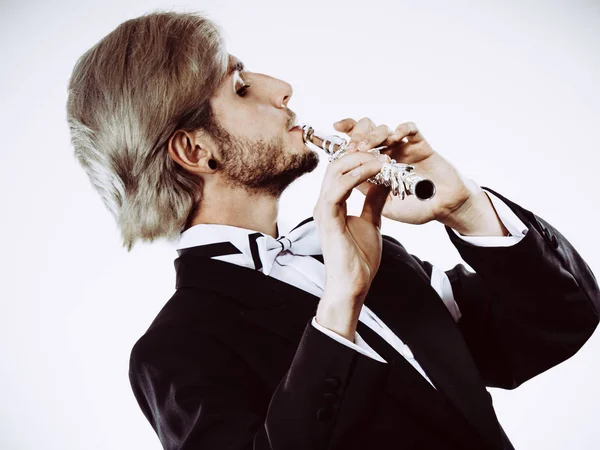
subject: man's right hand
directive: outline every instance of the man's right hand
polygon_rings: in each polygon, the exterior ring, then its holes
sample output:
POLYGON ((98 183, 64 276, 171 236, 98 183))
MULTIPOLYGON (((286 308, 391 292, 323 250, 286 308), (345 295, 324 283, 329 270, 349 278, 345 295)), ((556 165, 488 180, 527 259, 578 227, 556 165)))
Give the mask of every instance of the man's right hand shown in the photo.
POLYGON ((321 192, 313 213, 321 244, 327 277, 325 290, 318 307, 316 321, 321 325, 353 341, 360 310, 380 264, 382 248, 381 225, 381 213, 391 188, 380 185, 372 185, 366 195, 361 217, 348 216, 346 202, 353 189, 380 171, 383 164, 374 154, 354 151, 329 164, 323 182, 321 192))

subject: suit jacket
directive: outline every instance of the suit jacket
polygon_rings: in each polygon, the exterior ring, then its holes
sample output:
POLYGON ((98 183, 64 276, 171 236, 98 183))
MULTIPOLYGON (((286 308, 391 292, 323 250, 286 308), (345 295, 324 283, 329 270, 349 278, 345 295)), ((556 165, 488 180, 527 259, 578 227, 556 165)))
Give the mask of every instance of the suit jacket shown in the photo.
POLYGON ((320 298, 251 269, 188 252, 175 259, 176 291, 131 350, 129 377, 134 395, 165 449, 197 450, 244 449, 268 450, 365 449, 513 449, 512 445, 499 424, 486 386, 512 389, 572 356, 591 336, 599 321, 600 293, 593 273, 568 240, 546 221, 491 190, 507 204, 530 230, 519 243, 509 247, 478 247, 459 239, 446 227, 449 238, 475 273, 460 264, 446 271, 463 318, 456 324, 430 284, 432 264, 408 253, 399 241, 384 235, 382 261, 365 302, 406 344, 438 389, 434 388, 378 335, 359 323, 359 334, 389 363, 385 364, 361 354, 318 331, 310 324, 320 298))

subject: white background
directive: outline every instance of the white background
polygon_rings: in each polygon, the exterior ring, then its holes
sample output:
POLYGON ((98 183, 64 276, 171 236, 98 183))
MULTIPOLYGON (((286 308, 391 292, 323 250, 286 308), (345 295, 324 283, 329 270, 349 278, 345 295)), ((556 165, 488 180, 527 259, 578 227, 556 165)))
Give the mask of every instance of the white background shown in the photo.
MULTIPOLYGON (((292 84, 295 93, 289 105, 302 121, 331 132, 334 120, 366 117, 393 127, 414 120, 433 147, 468 177, 497 191, 550 222, 570 240, 596 274, 600 273, 598 160, 600 112, 600 4, 594 0, 465 2, 347 1, 201 1, 183 4, 106 0, 101 2, 71 1, 2 2, 0 8, 1 113, 0 188, 2 209, 0 311, 0 447, 4 449, 161 449, 158 439, 136 404, 127 377, 130 349, 174 291, 173 245, 165 242, 138 246, 130 253, 121 248, 117 227, 73 157, 65 117, 66 86, 76 59, 121 22, 155 9, 202 10, 225 29, 229 51, 242 59, 251 70, 282 78, 292 84)), ((498 417, 517 449, 599 449, 600 338, 597 332, 574 357, 512 391, 491 389, 498 417)), ((385 221, 383 231, 399 239, 410 252, 447 270, 462 261, 440 223, 409 225, 385 221)), ((281 201, 280 228, 283 233, 311 214, 327 162, 324 157, 318 169, 293 184, 281 201)), ((357 192, 350 198, 349 212, 359 214, 363 196, 357 192)))

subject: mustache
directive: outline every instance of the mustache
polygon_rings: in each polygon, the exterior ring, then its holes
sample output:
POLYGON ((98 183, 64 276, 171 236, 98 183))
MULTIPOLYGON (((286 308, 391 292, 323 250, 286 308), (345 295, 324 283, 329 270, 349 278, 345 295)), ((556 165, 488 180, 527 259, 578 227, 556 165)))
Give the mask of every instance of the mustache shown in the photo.
POLYGON ((297 120, 297 116, 294 112, 290 111, 288 115, 287 129, 289 130, 295 125, 297 120))

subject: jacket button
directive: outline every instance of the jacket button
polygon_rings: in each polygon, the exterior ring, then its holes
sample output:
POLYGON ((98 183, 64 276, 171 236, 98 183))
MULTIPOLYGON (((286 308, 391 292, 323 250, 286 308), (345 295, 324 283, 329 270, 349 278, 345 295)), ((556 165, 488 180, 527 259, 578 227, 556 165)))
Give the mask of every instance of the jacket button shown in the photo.
POLYGON ((341 385, 341 380, 337 377, 326 378, 325 383, 326 387, 328 391, 334 391, 338 389, 341 385))
POLYGON ((333 412, 331 408, 327 407, 323 408, 322 408, 317 411, 317 419, 322 421, 330 419, 333 415, 333 412))
POLYGON ((328 392, 323 395, 326 402, 331 403, 335 402, 337 400, 338 396, 335 392, 328 392))
POLYGON ((559 245, 556 236, 551 234, 549 230, 547 228, 543 228, 543 232, 544 238, 553 249, 557 249, 559 245))

